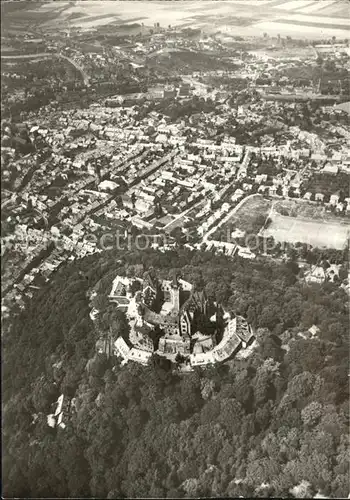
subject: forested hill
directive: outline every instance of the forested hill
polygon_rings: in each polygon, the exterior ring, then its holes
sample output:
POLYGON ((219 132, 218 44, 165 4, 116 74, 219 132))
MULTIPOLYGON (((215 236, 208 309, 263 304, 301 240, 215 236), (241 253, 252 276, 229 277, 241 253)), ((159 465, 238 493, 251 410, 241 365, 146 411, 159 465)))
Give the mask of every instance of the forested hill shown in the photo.
POLYGON ((298 267, 293 263, 279 264, 263 261, 229 261, 226 257, 180 249, 165 254, 149 251, 119 255, 109 253, 96 255, 66 264, 53 274, 49 283, 36 292, 25 312, 13 320, 11 331, 6 324, 3 338, 3 497, 167 497, 171 498, 209 496, 291 496, 289 490, 306 480, 310 483, 306 496, 314 496, 317 492, 334 497, 348 497, 348 315, 347 298, 343 290, 333 283, 309 286, 297 279, 298 267), (164 370, 157 362, 146 368, 132 363, 122 366, 95 354, 96 333, 89 315, 89 292, 99 281, 99 288, 108 287, 117 273, 141 274, 153 266, 157 273, 170 274, 175 270, 228 308, 247 317, 257 330, 257 348, 245 359, 234 359, 226 364, 180 376, 164 370), (76 399, 76 409, 65 429, 49 428, 45 417, 52 412, 51 404, 63 393, 76 399), (303 335, 314 322, 321 330, 314 339, 303 335))

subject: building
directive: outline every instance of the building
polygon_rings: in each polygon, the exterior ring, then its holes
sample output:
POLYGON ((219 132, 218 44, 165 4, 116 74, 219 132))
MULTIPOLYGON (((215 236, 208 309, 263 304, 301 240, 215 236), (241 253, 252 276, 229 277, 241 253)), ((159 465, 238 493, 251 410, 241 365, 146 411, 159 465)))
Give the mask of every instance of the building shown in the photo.
POLYGON ((316 336, 320 331, 320 330, 316 325, 312 325, 312 327, 310 327, 308 331, 309 331, 309 332, 312 336, 316 336))
POLYGON ((123 207, 130 209, 133 209, 134 205, 132 200, 130 196, 123 194, 121 197, 123 205, 123 207))
POLYGON ((330 202, 329 200, 330 205, 335 206, 339 203, 339 195, 337 194, 332 194, 330 197, 330 202))
POLYGON ((333 175, 337 175, 339 171, 339 166, 337 165, 326 164, 322 170, 320 171, 323 173, 325 173, 333 175))
POLYGON ((119 337, 114 343, 114 354, 122 358, 124 363, 132 360, 147 365, 153 351, 174 361, 177 353, 187 357, 190 364, 194 366, 223 361, 229 357, 241 346, 246 347, 254 335, 244 319, 239 317, 229 320, 225 327, 224 311, 220 305, 208 299, 204 291, 195 290, 192 284, 174 275, 172 279, 164 279, 160 280, 150 272, 146 272, 142 279, 137 278, 131 279, 119 276, 114 279, 109 299, 119 307, 122 300, 127 300, 126 315, 130 325, 129 340, 119 337), (156 328, 161 334, 159 340, 152 340, 150 334, 156 328), (217 335, 223 332, 222 340, 217 346, 217 335), (133 286, 136 279, 140 285, 133 286))
POLYGON ((123 358, 123 360, 128 360, 131 349, 130 348, 122 337, 118 337, 114 344, 115 350, 115 354, 123 358))
POLYGON ((67 420, 69 419, 71 406, 71 400, 63 394, 61 394, 58 399, 56 403, 56 407, 55 412, 47 416, 47 422, 50 427, 59 427, 63 430, 66 426, 67 420))
POLYGON ((325 272, 322 266, 314 266, 309 272, 305 274, 305 278, 306 282, 323 283, 325 279, 325 272))
POLYGON ((237 316, 236 321, 236 330, 235 332, 237 336, 241 339, 243 348, 247 347, 253 338, 254 337, 252 329, 250 325, 245 321, 243 317, 239 316, 237 316))
POLYGON ((181 97, 185 97, 190 95, 190 91, 191 87, 189 83, 182 83, 179 88, 179 94, 177 94, 181 97))

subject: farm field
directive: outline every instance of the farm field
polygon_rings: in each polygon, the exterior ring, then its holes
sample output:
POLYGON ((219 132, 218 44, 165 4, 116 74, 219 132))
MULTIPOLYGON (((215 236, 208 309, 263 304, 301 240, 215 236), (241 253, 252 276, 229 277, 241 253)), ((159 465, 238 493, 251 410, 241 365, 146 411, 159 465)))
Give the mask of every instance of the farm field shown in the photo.
MULTIPOLYGON (((286 47, 283 49, 277 49, 277 48, 272 51, 264 48, 248 51, 251 54, 255 56, 263 55, 263 56, 275 59, 281 59, 281 60, 285 59, 289 59, 295 57, 295 49, 286 47)), ((304 58, 312 57, 315 53, 312 47, 306 46, 308 47, 302 47, 298 48, 298 54, 301 59, 306 59, 304 58)), ((292 69, 295 70, 295 68, 292 69)))
POLYGON ((275 213, 271 217, 272 221, 268 228, 263 230, 261 234, 266 237, 272 236, 277 242, 288 242, 293 243, 302 242, 317 247, 326 247, 338 249, 343 249, 346 243, 350 233, 350 225, 327 221, 318 221, 304 218, 285 216, 275 213))
POLYGON ((261 35, 265 32, 273 36, 279 33, 283 35, 297 35, 303 38, 321 38, 333 36, 348 37, 349 32, 347 28, 350 11, 349 2, 342 0, 326 0, 322 1, 302 0, 235 0, 217 1, 203 0, 199 7, 198 2, 190 0, 185 2, 169 1, 128 1, 118 2, 102 0, 97 1, 88 0, 71 2, 64 1, 47 3, 30 3, 27 8, 6 11, 2 5, 2 17, 6 19, 6 29, 11 29, 11 24, 39 27, 50 30, 59 28, 78 27, 82 29, 98 28, 104 25, 140 22, 150 26, 157 22, 162 26, 186 26, 199 27, 207 31, 220 31, 236 35, 261 35))

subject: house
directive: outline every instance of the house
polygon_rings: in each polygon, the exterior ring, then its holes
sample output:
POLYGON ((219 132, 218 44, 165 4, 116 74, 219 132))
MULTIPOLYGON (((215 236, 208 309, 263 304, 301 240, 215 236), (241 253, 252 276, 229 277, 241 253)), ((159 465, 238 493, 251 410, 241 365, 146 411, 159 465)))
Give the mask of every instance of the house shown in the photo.
POLYGON ((234 239, 241 238, 245 236, 246 232, 237 228, 235 230, 231 232, 231 238, 234 239))
POLYGON ((64 396, 63 393, 58 399, 56 403, 57 403, 57 406, 54 415, 56 418, 62 412, 64 396))
POLYGON ((305 274, 305 279, 307 282, 322 283, 324 282, 325 278, 325 272, 322 266, 315 266, 315 267, 305 274))
POLYGON ((241 199, 243 195, 240 191, 242 190, 236 190, 234 194, 231 197, 231 201, 234 202, 235 202, 241 199))
POLYGON ((332 194, 330 197, 330 199, 329 204, 333 206, 336 206, 338 204, 339 200, 339 195, 337 194, 332 194))
POLYGON ((62 394, 61 394, 58 399, 56 403, 57 403, 56 409, 54 414, 49 417, 53 417, 48 420, 48 425, 52 426, 53 420, 51 419, 55 418, 57 426, 63 429, 66 427, 65 421, 66 421, 69 414, 70 406, 70 400, 62 394))
POLYGON ((256 175, 255 178, 255 183, 261 184, 262 182, 266 182, 267 178, 267 175, 265 174, 259 174, 261 175, 256 175))
POLYGON ((323 202, 324 198, 324 194, 320 193, 316 193, 315 196, 315 200, 318 201, 323 202))
POLYGON ((283 179, 277 177, 276 179, 275 177, 272 179, 273 185, 278 186, 282 185, 283 183, 283 179))
POLYGON ((188 96, 190 93, 190 84, 186 83, 182 83, 179 88, 179 95, 180 97, 184 96, 188 96))
POLYGON ((334 282, 335 277, 339 278, 339 270, 340 266, 335 264, 331 264, 326 270, 326 276, 328 280, 334 282))
POLYGON ((149 361, 152 356, 152 353, 141 350, 140 349, 132 348, 129 353, 129 360, 133 360, 145 365, 147 365, 149 361))
POLYGON ((311 335, 314 336, 318 334, 320 330, 316 325, 312 325, 309 329, 310 330, 308 330, 311 335))
POLYGON ((135 208, 138 213, 143 214, 147 213, 149 210, 151 206, 151 204, 141 199, 137 199, 137 200, 135 203, 135 208))
POLYGON ((49 427, 54 428, 56 425, 56 420, 54 414, 49 414, 47 417, 47 423, 49 427))
POLYGON ((345 207, 344 203, 341 203, 341 202, 337 204, 336 207, 336 211, 339 212, 343 212, 345 207))
POLYGON ((339 170, 339 166, 338 165, 334 165, 328 164, 320 171, 323 173, 325 173, 333 175, 337 175, 339 170))
POLYGON ((310 200, 312 195, 312 194, 311 192, 307 192, 303 197, 304 200, 310 200))
POLYGON ((283 186, 282 189, 282 193, 284 197, 288 197, 289 189, 289 187, 287 186, 283 186))
POLYGON ((101 191, 107 191, 111 192, 115 191, 118 186, 118 184, 112 181, 108 180, 104 180, 98 185, 98 189, 101 191))
POLYGON ((124 194, 124 195, 121 196, 122 202, 124 207, 126 208, 133 209, 133 202, 130 196, 124 194))
POLYGON ((253 259, 257 256, 254 253, 249 250, 249 248, 243 247, 241 247, 238 252, 238 255, 243 258, 249 259, 253 259))
POLYGON ((322 154, 316 153, 315 153, 311 155, 311 160, 315 161, 316 162, 323 162, 327 160, 327 156, 322 154))

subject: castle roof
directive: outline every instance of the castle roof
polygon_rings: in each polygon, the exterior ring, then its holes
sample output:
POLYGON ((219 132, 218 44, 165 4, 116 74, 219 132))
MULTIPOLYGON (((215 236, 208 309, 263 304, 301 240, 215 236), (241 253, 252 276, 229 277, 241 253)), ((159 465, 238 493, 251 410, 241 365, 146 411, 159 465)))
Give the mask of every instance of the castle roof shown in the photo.
POLYGON ((148 287, 146 286, 149 286, 155 290, 157 290, 157 278, 153 278, 150 274, 149 272, 146 272, 143 278, 143 287, 144 289, 148 287))
POLYGON ((207 299, 205 292, 206 291, 193 291, 190 296, 183 305, 181 309, 183 311, 195 310, 195 309, 203 307, 207 299))
POLYGON ((145 321, 146 321, 152 324, 169 324, 176 325, 178 321, 178 315, 162 315, 154 312, 149 309, 149 308, 145 307, 144 317, 145 321))

